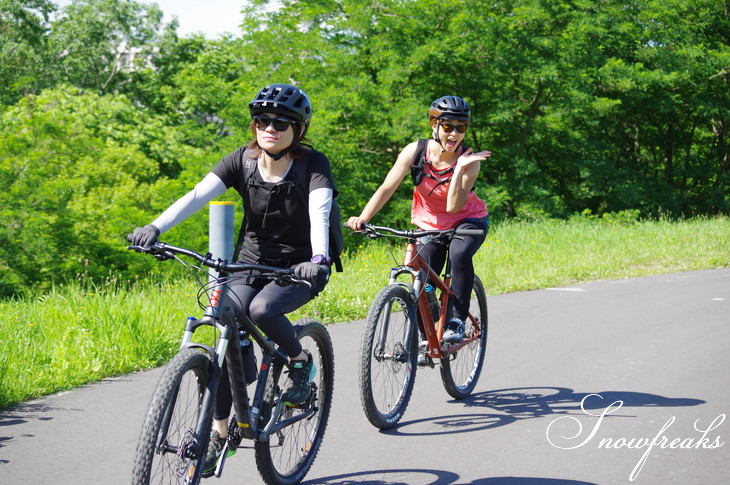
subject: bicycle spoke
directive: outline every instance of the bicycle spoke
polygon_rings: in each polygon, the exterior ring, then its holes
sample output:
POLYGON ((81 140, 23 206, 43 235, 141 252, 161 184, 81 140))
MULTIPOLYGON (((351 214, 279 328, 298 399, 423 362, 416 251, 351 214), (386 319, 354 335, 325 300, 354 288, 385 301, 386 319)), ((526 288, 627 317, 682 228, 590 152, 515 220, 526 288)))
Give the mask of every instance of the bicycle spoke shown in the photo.
POLYGON ((200 439, 195 428, 200 418, 202 399, 206 387, 210 362, 207 356, 194 349, 188 349, 173 358, 160 381, 153 395, 138 444, 133 475, 133 483, 141 484, 158 483, 187 483, 192 473, 194 479, 199 478, 199 468, 202 455, 200 451, 208 442, 200 439))
POLYGON ((397 285, 391 285, 380 292, 369 312, 361 344, 360 383, 361 399, 366 416, 373 425, 381 429, 393 427, 401 418, 411 394, 415 377, 415 364, 416 354, 415 337, 408 333, 413 330, 408 318, 410 296, 404 287, 397 285))
POLYGON ((457 399, 462 399, 469 395, 474 388, 481 372, 485 356, 488 326, 486 296, 480 280, 475 275, 474 292, 469 311, 471 316, 465 323, 466 327, 466 336, 464 341, 448 348, 449 353, 441 361, 441 377, 445 388, 450 395, 457 399))
MULTIPOLYGON (((256 460, 261 474, 265 482, 270 485, 295 484, 302 480, 311 466, 317 454, 323 438, 328 419, 332 401, 334 378, 334 360, 331 340, 324 326, 314 320, 306 319, 295 325, 302 347, 311 353, 317 374, 312 379, 313 396, 309 401, 300 407, 293 408, 284 406, 281 413, 277 418, 278 424, 298 417, 302 418, 283 427, 271 435, 268 440, 255 442, 256 460)), ((266 401, 262 407, 262 416, 267 420, 275 409, 280 389, 285 389, 288 384, 286 374, 279 372, 272 372, 267 383, 266 401)))

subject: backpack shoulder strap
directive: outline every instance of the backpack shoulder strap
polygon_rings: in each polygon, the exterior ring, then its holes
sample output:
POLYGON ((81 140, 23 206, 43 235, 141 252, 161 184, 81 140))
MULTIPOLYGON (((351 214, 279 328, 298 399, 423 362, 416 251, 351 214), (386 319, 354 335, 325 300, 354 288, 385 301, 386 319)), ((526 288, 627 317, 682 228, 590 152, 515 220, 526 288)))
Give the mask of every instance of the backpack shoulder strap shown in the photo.
MULTIPOLYGON (((250 183, 257 166, 257 158, 251 157, 251 150, 245 149, 242 156, 242 167, 244 180, 247 187, 250 183)), ((234 260, 238 258, 243 245, 244 235, 244 228, 242 223, 234 248, 233 256, 234 254, 234 260)))
MULTIPOLYGON (((332 207, 330 213, 330 223, 329 236, 330 256, 338 273, 343 271, 340 255, 343 243, 342 238, 342 232, 340 227, 334 228, 332 224, 340 224, 340 210, 336 200, 337 192, 333 191, 332 207)), ((308 204, 309 198, 309 194, 305 184, 307 180, 306 174, 309 158, 302 160, 295 160, 292 167, 293 176, 297 190, 305 203, 308 204)))
POLYGON ((417 143, 416 152, 411 165, 411 175, 414 186, 419 185, 422 180, 424 172, 424 168, 426 161, 426 149, 428 140, 424 139, 419 139, 417 143))
POLYGON ((307 179, 306 175, 309 159, 305 158, 306 159, 294 160, 292 167, 292 173, 295 187, 304 201, 307 202, 309 198, 308 190, 305 186, 307 179))
POLYGON ((257 167, 258 163, 257 158, 252 157, 252 150, 246 149, 243 153, 242 159, 243 169, 243 174, 245 182, 248 185, 257 167))

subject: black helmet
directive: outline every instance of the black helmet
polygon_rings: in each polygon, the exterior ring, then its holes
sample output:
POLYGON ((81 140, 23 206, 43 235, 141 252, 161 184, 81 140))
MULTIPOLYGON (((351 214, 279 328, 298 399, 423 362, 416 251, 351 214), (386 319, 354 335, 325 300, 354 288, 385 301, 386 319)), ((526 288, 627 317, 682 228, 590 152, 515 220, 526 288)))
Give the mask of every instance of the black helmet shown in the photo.
POLYGON ((429 110, 429 121, 440 118, 469 121, 470 117, 470 105, 464 100, 457 96, 445 96, 433 101, 429 110))
POLYGON ((249 104, 251 116, 264 112, 269 112, 283 115, 291 118, 298 122, 303 126, 308 127, 312 113, 312 108, 310 100, 302 90, 292 85, 284 84, 271 84, 261 89, 260 91, 249 104))

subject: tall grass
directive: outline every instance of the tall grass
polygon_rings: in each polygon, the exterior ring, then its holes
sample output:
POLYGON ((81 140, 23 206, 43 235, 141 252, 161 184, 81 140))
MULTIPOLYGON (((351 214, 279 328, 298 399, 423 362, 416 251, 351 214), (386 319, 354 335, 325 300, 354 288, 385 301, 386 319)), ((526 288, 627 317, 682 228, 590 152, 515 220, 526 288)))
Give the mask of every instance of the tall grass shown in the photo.
POLYGON ((0 408, 30 398, 75 387, 93 380, 162 364, 176 352, 182 309, 195 304, 191 285, 175 285, 146 282, 124 285, 110 278, 102 285, 96 286, 80 281, 54 288, 50 293, 0 302, 0 408))
MULTIPOLYGON (((730 219, 723 217, 675 221, 663 220, 639 222, 621 216, 602 218, 577 217, 568 221, 550 220, 534 222, 508 222, 492 226, 484 244, 474 259, 475 269, 491 295, 565 285, 597 279, 614 279, 730 266, 730 219)), ((313 314, 327 323, 363 318, 375 293, 387 283, 389 268, 402 262, 403 246, 363 238, 359 251, 345 260, 345 273, 334 274, 325 292, 293 316, 313 314)))
MULTIPOLYGON (((71 388, 105 377, 153 367, 166 362, 178 349, 184 318, 201 314, 197 304, 197 285, 192 278, 169 282, 138 281, 122 282, 111 278, 97 286, 81 280, 55 288, 49 293, 0 302, 0 409, 28 399, 71 388)), ((485 243, 475 258, 476 270, 491 295, 571 284, 594 279, 611 279, 730 266, 730 219, 724 217, 695 219, 676 222, 663 220, 638 223, 630 218, 597 219, 581 217, 573 220, 499 224, 492 227, 485 243)), ((400 263, 403 255, 403 245, 364 239, 357 250, 344 256, 345 273, 334 273, 328 287, 318 298, 291 315, 292 319, 312 315, 326 323, 363 319, 374 296, 388 281, 388 269, 400 263)))

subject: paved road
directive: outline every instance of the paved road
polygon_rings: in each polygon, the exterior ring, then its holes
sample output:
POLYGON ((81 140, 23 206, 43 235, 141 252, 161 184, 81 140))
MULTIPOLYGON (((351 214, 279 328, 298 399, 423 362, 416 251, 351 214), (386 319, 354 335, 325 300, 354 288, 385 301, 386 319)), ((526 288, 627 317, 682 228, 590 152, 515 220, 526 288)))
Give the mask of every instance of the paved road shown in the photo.
MULTIPOLYGON (((306 481, 313 484, 430 485, 679 484, 730 484, 730 283, 730 268, 597 283, 490 297, 490 337, 485 371, 472 397, 455 402, 442 389, 438 369, 419 371, 411 404, 398 428, 383 433, 370 426, 361 412, 357 387, 356 355, 363 321, 329 326, 336 348, 336 397, 324 445, 306 481)), ((30 402, 0 415, 0 484, 128 484, 135 442, 151 391, 160 370, 112 378, 74 391, 30 402)), ((251 450, 242 450, 228 462, 224 478, 205 482, 212 484, 260 484, 251 450)))

